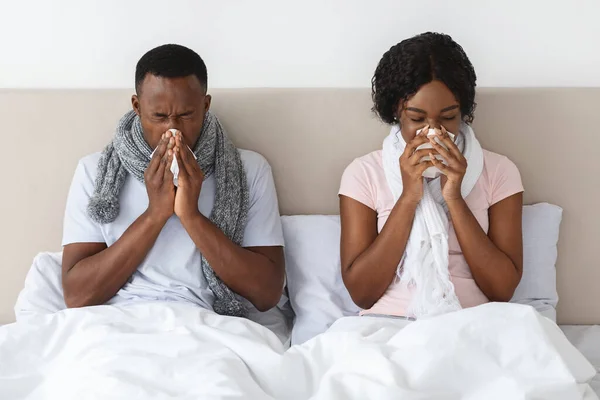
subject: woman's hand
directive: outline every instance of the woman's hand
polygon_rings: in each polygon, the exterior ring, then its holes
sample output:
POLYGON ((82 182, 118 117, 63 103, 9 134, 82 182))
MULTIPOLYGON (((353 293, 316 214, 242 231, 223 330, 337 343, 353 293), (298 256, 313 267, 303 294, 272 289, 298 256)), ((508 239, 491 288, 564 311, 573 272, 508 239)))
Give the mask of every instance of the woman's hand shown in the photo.
POLYGON ((430 138, 430 142, 435 150, 443 157, 447 165, 438 160, 430 154, 434 166, 438 168, 444 175, 442 178, 442 193, 446 202, 462 199, 461 189, 462 181, 467 169, 467 161, 454 142, 449 136, 445 128, 442 126, 441 131, 435 130, 436 134, 448 149, 447 150, 433 139, 435 138, 430 138))
POLYGON ((429 130, 429 126, 425 126, 419 135, 416 135, 406 146, 404 151, 399 160, 401 174, 403 185, 403 191, 401 197, 411 201, 418 202, 421 200, 423 193, 423 179, 422 174, 428 168, 434 165, 430 160, 420 160, 424 157, 431 156, 437 153, 437 149, 426 149, 416 150, 419 146, 428 142, 427 134, 429 130))

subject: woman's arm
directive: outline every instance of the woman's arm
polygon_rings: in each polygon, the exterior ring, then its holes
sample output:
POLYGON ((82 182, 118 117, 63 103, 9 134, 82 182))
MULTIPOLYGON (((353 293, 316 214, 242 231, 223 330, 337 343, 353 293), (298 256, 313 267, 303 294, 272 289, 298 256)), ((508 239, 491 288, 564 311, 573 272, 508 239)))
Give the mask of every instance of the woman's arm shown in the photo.
POLYGON ((523 258, 522 231, 522 193, 517 193, 491 206, 489 210, 489 230, 487 236, 463 199, 447 201, 450 214, 459 244, 475 281, 484 294, 492 301, 510 301, 522 276, 523 258))
POLYGON ((409 237, 418 201, 402 198, 398 200, 380 234, 377 233, 377 215, 375 211, 355 200, 345 196, 340 196, 341 234, 341 256, 342 278, 354 302, 360 307, 366 309, 372 307, 386 291, 395 275, 409 237))
POLYGON ((467 205, 461 193, 462 181, 467 169, 467 161, 450 137, 443 126, 441 132, 435 132, 446 146, 447 150, 431 139, 432 147, 437 150, 448 163, 448 166, 433 158, 433 163, 446 175, 442 177, 442 190, 458 240, 461 249, 477 285, 491 301, 510 301, 522 276, 522 192, 512 195, 492 205, 489 210, 489 228, 487 236, 467 205))
POLYGON ((431 150, 416 150, 418 146, 428 141, 426 134, 416 136, 406 147, 399 160, 399 165, 403 183, 403 191, 393 208, 381 232, 378 235, 376 211, 351 197, 340 195, 341 235, 341 260, 342 278, 354 302, 361 308, 371 308, 386 291, 395 275, 411 231, 416 209, 423 193, 423 182, 422 173, 433 164, 429 160, 421 161, 431 150))

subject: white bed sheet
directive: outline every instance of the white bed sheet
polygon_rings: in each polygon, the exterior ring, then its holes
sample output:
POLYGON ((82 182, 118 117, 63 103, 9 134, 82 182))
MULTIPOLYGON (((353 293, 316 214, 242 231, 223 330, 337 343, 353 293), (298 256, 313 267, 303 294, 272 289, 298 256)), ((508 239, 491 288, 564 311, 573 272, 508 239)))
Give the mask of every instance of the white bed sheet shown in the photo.
POLYGON ((600 398, 600 325, 563 325, 561 328, 568 339, 588 360, 597 370, 597 374, 589 384, 600 398))
POLYGON ((401 319, 350 317, 340 319, 326 333, 288 350, 271 331, 249 320, 222 316, 184 304, 147 303, 124 306, 103 306, 66 310, 50 315, 38 315, 0 328, 0 399, 136 399, 140 398, 231 399, 306 399, 341 400, 372 398, 381 399, 493 399, 598 400, 587 383, 597 372, 570 343, 557 326, 528 307, 511 304, 489 304, 409 324, 401 319))

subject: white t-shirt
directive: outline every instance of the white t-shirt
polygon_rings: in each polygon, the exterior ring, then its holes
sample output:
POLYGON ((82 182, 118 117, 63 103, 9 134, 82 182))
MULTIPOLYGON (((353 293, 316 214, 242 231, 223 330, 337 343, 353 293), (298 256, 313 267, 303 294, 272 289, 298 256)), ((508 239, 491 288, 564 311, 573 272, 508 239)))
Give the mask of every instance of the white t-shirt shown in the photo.
MULTIPOLYGON (((111 300, 109 304, 131 301, 188 301, 211 311, 214 297, 201 270, 201 255, 177 216, 173 215, 166 223, 149 253, 128 281, 111 300)), ((128 174, 120 195, 120 213, 114 222, 102 225, 93 221, 87 214, 87 205, 93 192, 100 152, 82 159, 78 164, 68 197, 63 228, 63 246, 74 243, 97 242, 106 243, 109 247, 116 242, 130 225, 148 208, 148 198, 145 186, 128 174)), ((265 246, 283 246, 284 242, 276 192, 270 166, 264 157, 252 151, 239 150, 248 181, 249 193, 249 209, 242 247, 265 246)), ((198 204, 200 212, 208 218, 213 207, 216 187, 215 177, 211 176, 204 181, 198 204)))

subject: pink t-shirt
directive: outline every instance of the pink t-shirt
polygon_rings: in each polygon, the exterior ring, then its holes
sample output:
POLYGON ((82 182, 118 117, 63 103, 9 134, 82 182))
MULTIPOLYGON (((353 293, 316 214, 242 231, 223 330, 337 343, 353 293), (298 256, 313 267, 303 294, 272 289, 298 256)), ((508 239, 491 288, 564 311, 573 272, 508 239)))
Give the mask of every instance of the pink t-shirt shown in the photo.
MULTIPOLYGON (((347 167, 342 177, 339 194, 356 200, 377 212, 379 233, 381 231, 395 203, 390 189, 386 180, 382 163, 382 151, 378 150, 356 159, 347 167)), ((468 206, 483 229, 487 233, 489 227, 488 210, 490 206, 510 196, 524 191, 518 169, 507 157, 484 150, 484 169, 472 191, 465 199, 468 206)), ((488 302, 487 298, 477 285, 463 255, 451 221, 449 221, 449 270, 455 290, 463 308, 476 306, 488 302)), ((373 307, 363 313, 405 316, 411 296, 411 290, 396 277, 385 293, 373 307)))

